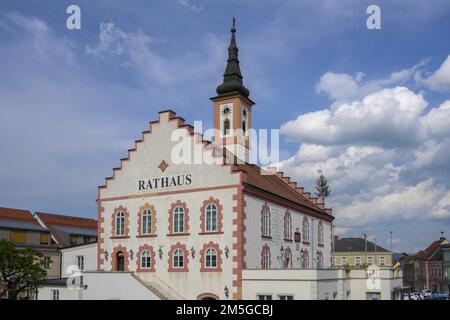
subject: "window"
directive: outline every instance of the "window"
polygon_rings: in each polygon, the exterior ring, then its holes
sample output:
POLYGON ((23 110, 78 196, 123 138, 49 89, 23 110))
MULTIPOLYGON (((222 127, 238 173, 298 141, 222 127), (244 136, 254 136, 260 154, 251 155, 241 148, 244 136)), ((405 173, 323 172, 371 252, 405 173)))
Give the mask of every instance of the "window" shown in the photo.
POLYGON ((379 258, 379 262, 380 266, 384 266, 385 264, 385 258, 386 257, 382 256, 379 258))
POLYGON ((280 295, 278 296, 279 300, 293 300, 293 295, 280 295))
POLYGON ((287 240, 291 240, 292 238, 291 233, 292 235, 292 221, 291 216, 289 212, 286 212, 285 216, 284 217, 284 239, 287 240))
POLYGON ((142 230, 141 230, 143 235, 150 234, 152 233, 152 213, 151 209, 145 209, 142 213, 142 230))
POLYGON ((265 269, 269 269, 270 267, 270 250, 268 246, 264 246, 262 252, 262 268, 265 269))
POLYGON ((78 244, 78 236, 76 235, 70 235, 70 242, 73 246, 74 245, 78 244))
POLYGON ((372 256, 368 256, 367 259, 367 263, 368 265, 372 265, 373 263, 373 257, 372 256))
POLYGON ((258 300, 272 300, 272 295, 264 294, 262 295, 257 295, 258 300))
POLYGON ((357 256, 359 257, 355 257, 355 265, 359 266, 361 263, 361 257, 357 256))
POLYGON ((308 269, 309 267, 309 254, 307 250, 304 250, 302 256, 302 269, 308 269))
POLYGON ((317 255, 317 268, 319 269, 323 268, 323 256, 322 252, 318 252, 317 255))
POLYGON ((270 212, 268 207, 266 206, 263 207, 262 227, 262 235, 266 237, 270 237, 270 212))
POLYGON ((49 242, 49 234, 47 233, 40 233, 40 244, 48 244, 49 242))
POLYGON ((52 300, 59 300, 59 290, 57 289, 53 289, 52 288, 51 293, 52 300))
POLYGON ((125 234, 125 214, 121 211, 119 211, 116 215, 116 236, 124 236, 125 234))
POLYGON ((183 250, 181 249, 176 249, 173 254, 173 267, 176 268, 183 268, 184 266, 184 257, 183 250))
POLYGON ((44 256, 44 262, 43 260, 44 268, 49 269, 51 264, 51 258, 48 256, 44 256))
POLYGON ((227 117, 225 120, 224 118, 223 125, 223 134, 225 135, 229 135, 230 133, 230 121, 227 117))
POLYGON ((318 225, 318 243, 319 245, 323 245, 323 224, 321 220, 318 225))
POLYGON ((347 257, 341 257, 341 265, 346 265, 347 263, 347 257))
POLYGON ((305 217, 303 221, 303 242, 305 243, 309 243, 309 222, 307 218, 305 217))
POLYGON ((82 271, 84 270, 84 256, 76 256, 76 260, 77 264, 79 270, 82 271))
POLYGON ((207 249, 205 257, 205 267, 208 268, 216 268, 217 266, 217 253, 215 249, 214 248, 211 248, 207 249))
POLYGON ((13 230, 15 231, 11 231, 10 238, 11 242, 18 244, 22 244, 26 243, 26 232, 24 231, 19 231, 13 230))
POLYGON ((335 266, 335 257, 332 257, 331 260, 331 266, 335 266))
POLYGON ((242 121, 242 129, 244 135, 246 130, 246 125, 245 121, 246 120, 242 121))
POLYGON ((183 207, 180 206, 176 206, 173 212, 174 216, 173 215, 174 219, 173 232, 175 233, 179 233, 184 232, 184 211, 183 207))
POLYGON ((208 205, 206 209, 206 231, 209 232, 213 231, 217 231, 217 206, 214 204, 212 203, 208 205))
POLYGON ((144 250, 141 254, 141 268, 146 269, 152 268, 151 267, 151 255, 149 250, 144 250))

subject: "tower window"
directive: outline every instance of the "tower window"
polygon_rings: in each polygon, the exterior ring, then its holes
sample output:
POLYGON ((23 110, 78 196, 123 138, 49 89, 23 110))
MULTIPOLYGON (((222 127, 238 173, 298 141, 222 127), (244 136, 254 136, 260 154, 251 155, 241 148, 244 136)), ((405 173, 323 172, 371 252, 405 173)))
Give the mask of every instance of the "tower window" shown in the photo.
POLYGON ((245 119, 242 123, 242 128, 244 135, 246 131, 246 126, 245 119))
POLYGON ((229 135, 230 133, 230 120, 227 118, 226 118, 223 123, 223 131, 224 135, 229 135))

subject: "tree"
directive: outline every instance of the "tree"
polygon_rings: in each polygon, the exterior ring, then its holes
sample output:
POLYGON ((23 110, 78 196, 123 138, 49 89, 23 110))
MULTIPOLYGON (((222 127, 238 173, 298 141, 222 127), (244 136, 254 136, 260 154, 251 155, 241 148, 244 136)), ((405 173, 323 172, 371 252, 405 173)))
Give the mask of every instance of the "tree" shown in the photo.
POLYGON ((0 243, 0 298, 7 298, 12 300, 16 300, 20 294, 28 291, 29 290, 37 290, 37 288, 42 287, 46 279, 47 273, 43 267, 43 254, 40 252, 32 248, 18 248, 11 242, 3 240, 0 243))
POLYGON ((317 178, 315 189, 316 189, 315 193, 317 197, 321 199, 322 203, 326 202, 325 201, 325 198, 329 196, 331 191, 328 185, 328 181, 327 180, 323 174, 322 174, 317 178))

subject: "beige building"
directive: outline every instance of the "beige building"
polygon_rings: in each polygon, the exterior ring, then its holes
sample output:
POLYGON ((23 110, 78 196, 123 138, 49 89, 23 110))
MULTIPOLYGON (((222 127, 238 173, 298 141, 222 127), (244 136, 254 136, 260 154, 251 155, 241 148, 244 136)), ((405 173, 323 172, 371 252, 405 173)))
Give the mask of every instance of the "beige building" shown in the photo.
POLYGON ((60 273, 60 264, 59 253, 56 245, 52 243, 49 230, 41 226, 32 215, 30 211, 8 208, 0 208, 0 240, 12 241, 17 247, 31 247, 38 250, 44 254, 44 268, 46 269, 48 278, 58 278, 60 273))
POLYGON ((376 265, 382 267, 392 267, 392 252, 363 238, 344 238, 340 239, 335 235, 334 242, 334 246, 332 262, 333 266, 338 267, 363 268, 372 265, 376 265))

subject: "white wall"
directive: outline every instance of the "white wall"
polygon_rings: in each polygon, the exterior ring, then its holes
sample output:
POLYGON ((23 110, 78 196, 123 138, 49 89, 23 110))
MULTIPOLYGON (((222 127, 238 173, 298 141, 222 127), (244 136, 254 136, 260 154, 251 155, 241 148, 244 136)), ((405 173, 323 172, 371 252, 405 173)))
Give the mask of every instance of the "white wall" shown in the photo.
MULTIPOLYGON (((234 228, 233 221, 235 214, 232 209, 238 202, 232 198, 237 192, 237 186, 240 182, 240 175, 231 173, 230 166, 216 165, 207 165, 177 164, 172 161, 171 152, 176 142, 170 141, 171 134, 177 128, 176 121, 168 121, 168 114, 164 113, 160 115, 160 124, 152 125, 151 132, 144 135, 143 142, 136 145, 136 152, 130 152, 130 160, 122 162, 122 170, 116 171, 114 179, 108 181, 106 189, 99 189, 104 222, 101 226, 105 231, 101 236, 105 242, 99 246, 102 257, 105 250, 110 254, 109 258, 100 265, 101 270, 110 271, 113 249, 120 245, 125 246, 128 252, 132 249, 135 256, 129 263, 129 271, 135 271, 139 257, 136 256, 140 246, 144 244, 151 245, 155 253, 155 275, 167 286, 177 291, 185 298, 196 299, 199 294, 212 293, 225 300, 224 287, 227 286, 233 293, 233 256, 234 228), (223 209, 223 234, 200 235, 200 209, 210 197, 219 199, 223 209), (168 228, 169 208, 178 200, 185 202, 189 210, 189 235, 167 236, 168 228), (137 180, 188 173, 192 175, 192 184, 188 186, 139 191, 137 180), (200 272, 200 252, 204 244, 211 242, 217 243, 222 251, 222 272, 200 272), (156 211, 156 237, 137 238, 139 208, 147 203, 153 205, 156 211), (179 242, 184 244, 189 252, 189 272, 168 272, 168 254, 172 245, 179 242), (111 239, 112 217, 115 208, 125 206, 129 214, 129 239, 111 239), (158 167, 163 159, 170 165, 163 174, 158 167), (160 247, 163 252, 162 260, 157 256, 160 247), (229 250, 229 257, 224 256, 226 246, 229 250), (191 256, 190 249, 195 249, 195 258, 191 256), (121 196, 121 200, 110 199, 121 196)), ((140 272, 139 277, 148 282, 153 281, 153 272, 140 272)), ((211 160, 209 151, 202 151, 203 156, 211 160)), ((197 143, 196 148, 202 146, 197 143)))
POLYGON ((367 286, 367 274, 365 270, 351 270, 348 274, 344 269, 326 270, 243 270, 243 299, 256 299, 258 294, 271 294, 275 300, 281 294, 288 294, 293 295, 295 300, 322 300, 328 298, 330 300, 346 300, 347 298, 351 300, 366 300, 366 292, 381 292, 381 300, 392 300, 391 294, 396 286, 401 286, 402 282, 402 278, 393 278, 392 270, 386 268, 380 270, 379 277, 379 289, 373 289, 367 286))
MULTIPOLYGON (((245 260, 247 269, 256 269, 261 268, 261 252, 262 248, 265 244, 269 245, 271 254, 271 268, 280 268, 280 263, 276 260, 279 255, 281 246, 285 248, 289 246, 293 255, 292 268, 301 268, 299 258, 301 249, 307 249, 309 254, 310 268, 317 268, 317 262, 315 253, 319 250, 323 253, 323 268, 329 268, 331 265, 331 223, 322 220, 323 226, 323 240, 324 246, 319 247, 317 243, 318 225, 319 220, 308 215, 310 228, 310 244, 306 245, 302 243, 299 244, 298 250, 295 242, 289 242, 284 240, 284 217, 286 210, 284 207, 268 202, 267 203, 270 209, 271 217, 271 239, 262 238, 261 233, 261 211, 262 207, 266 202, 251 196, 245 194, 246 229, 245 227, 246 249, 246 255, 245 260)), ((299 231, 303 235, 302 227, 305 214, 289 209, 292 220, 292 239, 294 239, 294 234, 297 227, 299 231)))
POLYGON ((61 254, 62 269, 61 270, 61 277, 66 277, 70 276, 70 270, 68 270, 68 266, 77 266, 77 256, 84 256, 84 271, 95 271, 97 268, 97 243, 90 243, 84 245, 76 246, 63 249, 60 250, 61 254))

